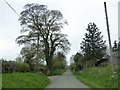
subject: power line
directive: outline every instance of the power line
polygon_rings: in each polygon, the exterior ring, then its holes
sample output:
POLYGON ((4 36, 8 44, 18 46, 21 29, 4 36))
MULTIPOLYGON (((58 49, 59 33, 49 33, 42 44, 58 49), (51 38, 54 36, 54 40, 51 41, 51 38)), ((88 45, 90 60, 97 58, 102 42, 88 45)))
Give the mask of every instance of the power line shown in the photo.
MULTIPOLYGON (((103 11, 101 9, 103 8, 99 8, 99 9, 92 12, 87 13, 84 15, 80 17, 84 17, 94 14, 99 11, 103 11)), ((5 0, 4 0, 9 7, 19 16, 20 16, 10 4, 5 0)), ((115 5, 119 3, 114 2, 117 3, 113 5, 113 4, 109 6, 108 5, 108 9, 110 7, 117 6, 115 5)), ((78 19, 78 18, 77 17, 77 19, 78 19)))
POLYGON ((20 16, 10 4, 5 0, 4 0, 9 7, 19 16, 20 16))

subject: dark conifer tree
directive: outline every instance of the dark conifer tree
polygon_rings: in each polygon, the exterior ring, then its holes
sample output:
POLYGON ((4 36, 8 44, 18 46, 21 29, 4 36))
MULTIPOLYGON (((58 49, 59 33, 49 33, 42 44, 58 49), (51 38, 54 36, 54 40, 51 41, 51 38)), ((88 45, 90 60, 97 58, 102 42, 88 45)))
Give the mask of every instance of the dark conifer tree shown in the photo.
POLYGON ((87 29, 86 28, 87 32, 86 34, 85 32, 85 38, 83 38, 83 40, 81 44, 81 48, 84 55, 84 56, 87 66, 88 64, 94 66, 96 61, 97 60, 101 58, 102 58, 105 53, 106 47, 105 43, 107 42, 103 40, 103 35, 101 35, 101 33, 95 23, 89 23, 87 29))

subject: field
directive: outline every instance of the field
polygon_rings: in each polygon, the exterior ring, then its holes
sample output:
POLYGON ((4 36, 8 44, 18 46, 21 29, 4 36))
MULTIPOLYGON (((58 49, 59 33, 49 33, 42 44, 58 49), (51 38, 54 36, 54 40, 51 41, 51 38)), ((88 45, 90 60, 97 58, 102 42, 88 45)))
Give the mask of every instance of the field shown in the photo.
POLYGON ((45 88, 50 82, 51 81, 47 78, 48 77, 41 73, 6 73, 8 74, 3 74, 2 77, 2 88, 45 88))

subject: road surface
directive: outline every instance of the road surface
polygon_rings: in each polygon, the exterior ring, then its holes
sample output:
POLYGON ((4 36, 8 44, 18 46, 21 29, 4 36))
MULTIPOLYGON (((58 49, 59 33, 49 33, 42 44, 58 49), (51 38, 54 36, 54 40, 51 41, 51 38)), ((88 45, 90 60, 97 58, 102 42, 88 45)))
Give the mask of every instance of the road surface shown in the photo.
POLYGON ((69 71, 66 71, 63 75, 59 76, 55 76, 49 77, 51 79, 51 83, 46 87, 49 88, 90 88, 88 87, 75 78, 71 72, 72 71, 67 70, 69 71))

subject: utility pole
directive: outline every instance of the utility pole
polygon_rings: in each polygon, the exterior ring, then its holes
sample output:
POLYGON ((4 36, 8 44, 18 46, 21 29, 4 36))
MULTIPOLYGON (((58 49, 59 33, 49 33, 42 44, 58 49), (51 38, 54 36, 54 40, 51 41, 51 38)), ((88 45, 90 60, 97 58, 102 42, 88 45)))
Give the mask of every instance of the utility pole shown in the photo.
POLYGON ((106 18, 106 22, 108 35, 109 44, 110 54, 110 59, 112 67, 112 72, 114 72, 115 68, 113 57, 113 53, 112 48, 110 35, 109 24, 108 20, 107 9, 106 2, 104 2, 105 12, 106 18))

